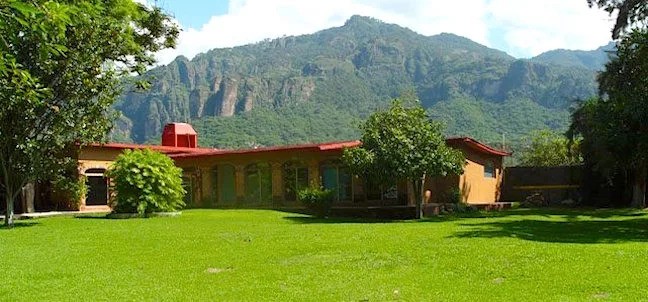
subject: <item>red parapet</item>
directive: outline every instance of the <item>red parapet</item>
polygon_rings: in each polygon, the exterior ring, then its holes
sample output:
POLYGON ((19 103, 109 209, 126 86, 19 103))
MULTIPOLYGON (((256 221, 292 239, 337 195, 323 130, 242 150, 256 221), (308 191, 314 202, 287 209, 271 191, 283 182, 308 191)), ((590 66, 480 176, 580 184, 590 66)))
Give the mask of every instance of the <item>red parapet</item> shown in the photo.
POLYGON ((165 146, 175 147, 196 148, 198 147, 197 138, 197 133, 190 124, 184 123, 172 123, 165 125, 162 135, 162 145, 165 146))

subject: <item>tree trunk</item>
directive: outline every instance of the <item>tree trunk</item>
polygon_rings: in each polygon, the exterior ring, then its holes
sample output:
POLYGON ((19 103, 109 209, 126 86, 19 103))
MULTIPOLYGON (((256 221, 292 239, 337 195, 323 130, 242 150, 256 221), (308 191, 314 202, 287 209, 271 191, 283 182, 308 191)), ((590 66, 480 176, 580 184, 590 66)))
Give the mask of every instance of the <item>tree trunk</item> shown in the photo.
POLYGON ((645 208, 646 206, 646 168, 642 165, 635 170, 631 205, 632 207, 645 208))
POLYGON ((414 180, 413 179, 412 184, 414 191, 415 200, 416 204, 416 211, 415 218, 417 219, 421 219, 422 217, 422 205, 421 192, 421 188, 420 183, 418 180, 414 180))
POLYGON ((4 225, 8 227, 12 227, 14 223, 14 205, 13 192, 10 192, 10 190, 6 190, 6 197, 5 195, 6 201, 6 212, 5 216, 4 225))
POLYGON ((416 179, 412 181, 412 185, 414 190, 414 194, 416 201, 416 214, 415 219, 419 219, 423 218, 423 213, 424 209, 423 206, 424 196, 423 192, 425 181, 426 175, 425 177, 425 173, 420 180, 416 180, 416 179))
POLYGON ((424 207, 423 207, 425 199, 425 193, 424 195, 425 188, 425 184, 426 174, 423 174, 422 178, 421 179, 419 192, 418 199, 419 197, 419 202, 421 205, 419 208, 420 213, 419 214, 419 215, 421 219, 424 215, 424 207))

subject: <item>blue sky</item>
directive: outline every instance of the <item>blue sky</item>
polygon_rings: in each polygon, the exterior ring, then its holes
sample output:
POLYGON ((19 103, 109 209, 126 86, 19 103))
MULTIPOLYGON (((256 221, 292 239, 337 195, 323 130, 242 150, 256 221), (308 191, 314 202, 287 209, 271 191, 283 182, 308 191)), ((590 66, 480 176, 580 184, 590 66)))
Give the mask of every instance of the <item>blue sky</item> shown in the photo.
POLYGON ((229 1, 225 0, 188 0, 184 1, 180 0, 158 0, 157 4, 176 17, 184 27, 199 28, 204 24, 207 23, 212 16, 217 16, 226 14, 228 10, 228 5, 229 1))
POLYGON ((166 64, 180 54, 190 58, 197 54, 215 48, 230 47, 252 43, 268 38, 312 33, 327 28, 343 25, 344 21, 354 14, 369 16, 406 27, 425 35, 432 35, 444 32, 455 33, 490 47, 502 50, 518 58, 532 57, 545 51, 559 48, 591 50, 606 44, 610 39, 611 17, 602 11, 589 8, 585 0, 406 0, 327 0, 323 1, 289 0, 139 0, 156 3, 176 18, 183 28, 177 49, 163 51, 157 55, 161 64, 166 64))

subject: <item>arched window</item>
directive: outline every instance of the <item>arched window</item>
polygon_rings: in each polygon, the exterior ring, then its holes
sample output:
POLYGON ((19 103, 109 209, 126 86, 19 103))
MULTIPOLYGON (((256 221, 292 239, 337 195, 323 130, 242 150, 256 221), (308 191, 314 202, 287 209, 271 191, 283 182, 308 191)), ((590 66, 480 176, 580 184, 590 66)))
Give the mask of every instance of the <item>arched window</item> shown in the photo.
POLYGON ((200 180, 198 170, 194 167, 189 167, 187 168, 183 168, 183 172, 182 177, 183 186, 186 192, 184 199, 185 203, 189 207, 195 206, 198 199, 200 195, 199 193, 200 189, 200 180))
POLYGON ((297 161, 290 161, 283 164, 284 199, 287 201, 297 201, 297 192, 302 189, 307 188, 309 183, 309 173, 307 165, 301 162, 297 161))
POLYGON ((351 189, 352 180, 348 169, 338 160, 328 160, 330 161, 325 161, 320 164, 320 168, 322 180, 322 186, 326 189, 332 190, 334 193, 334 200, 338 202, 343 201, 351 201, 351 196, 352 194, 351 189))
POLYGON ((220 191, 218 187, 219 186, 218 171, 218 166, 214 166, 209 172, 210 186, 211 191, 210 189, 209 201, 211 206, 217 205, 219 201, 219 191, 220 191))
POLYGON ((271 166, 266 163, 258 163, 254 164, 251 164, 245 167, 245 197, 247 202, 271 203, 272 199, 272 183, 271 166))
POLYGON ((107 169, 101 168, 92 168, 85 170, 84 174, 88 176, 103 176, 106 170, 107 169))
POLYGON ((212 169, 212 184, 216 184, 212 186, 212 195, 217 204, 232 203, 236 201, 236 192, 235 169, 234 165, 226 164, 220 164, 212 169))

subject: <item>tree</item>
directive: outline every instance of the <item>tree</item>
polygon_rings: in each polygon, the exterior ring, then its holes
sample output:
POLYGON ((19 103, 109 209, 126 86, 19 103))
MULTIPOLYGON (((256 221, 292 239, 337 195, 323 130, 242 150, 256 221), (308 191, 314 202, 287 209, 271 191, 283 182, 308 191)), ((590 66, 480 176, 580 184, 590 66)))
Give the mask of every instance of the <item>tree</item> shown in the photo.
POLYGON ((644 30, 640 31, 636 30, 624 37, 618 45, 617 57, 610 61, 606 66, 606 70, 599 75, 600 92, 607 97, 606 104, 600 107, 610 110, 606 116, 611 116, 617 120, 607 122, 613 125, 615 132, 608 136, 609 140, 608 145, 619 160, 617 164, 622 167, 629 168, 633 173, 633 184, 632 205, 640 207, 646 207, 646 176, 648 168, 648 155, 646 151, 648 147, 648 107, 646 103, 648 99, 648 31, 644 30), (622 141, 616 141, 621 137, 622 141), (619 146, 624 148, 619 150, 619 146))
POLYGON ((520 164, 526 166, 542 166, 546 167, 553 166, 561 166, 579 164, 581 161, 578 151, 578 142, 570 144, 569 140, 562 134, 546 129, 540 130, 532 131, 527 139, 526 145, 520 155, 520 164))
POLYGON ((182 185, 182 169, 178 168, 167 155, 147 149, 133 151, 127 150, 117 158, 107 173, 107 176, 114 180, 114 190, 116 194, 115 198, 111 201, 111 205, 116 213, 137 213, 141 215, 154 212, 169 212, 176 211, 185 206, 183 199, 186 192, 182 185))
POLYGON ((635 30, 626 35, 618 45, 617 55, 607 64, 605 70, 600 74, 598 79, 601 98, 589 100, 581 105, 572 117, 572 125, 570 130, 572 136, 582 136, 583 140, 582 148, 587 161, 591 162, 596 169, 609 176, 619 171, 629 174, 632 181, 632 198, 631 205, 639 207, 646 207, 646 182, 648 166, 648 155, 645 151, 648 147, 648 107, 645 103, 648 99, 648 30, 641 31, 635 30))
POLYGON ((3 103, 0 107, 0 179, 7 206, 6 225, 13 224, 13 203, 24 184, 37 178, 58 177, 65 168, 75 164, 71 154, 65 150, 71 145, 80 146, 89 142, 102 140, 110 128, 113 116, 110 107, 120 93, 121 81, 124 76, 144 72, 154 61, 153 53, 163 48, 174 46, 178 33, 178 27, 158 8, 149 8, 130 0, 96 0, 72 1, 36 0, 32 1, 2 0, 0 4, 0 98, 3 103))
POLYGON ((439 123, 430 121, 424 110, 418 102, 407 106, 403 100, 395 99, 387 110, 378 111, 373 114, 361 125, 362 137, 362 147, 346 149, 343 155, 343 160, 353 173, 381 183, 391 182, 397 180, 405 180, 413 186, 416 195, 417 219, 422 217, 423 190, 426 177, 435 177, 462 173, 465 162, 463 155, 460 151, 448 147, 442 134, 442 127, 439 123))
POLYGON ((614 26, 612 30, 612 38, 616 40, 621 36, 623 32, 637 24, 641 24, 645 27, 645 21, 648 16, 648 1, 644 0, 587 0, 590 7, 596 6, 605 10, 611 15, 615 12, 617 13, 617 18, 614 26))

